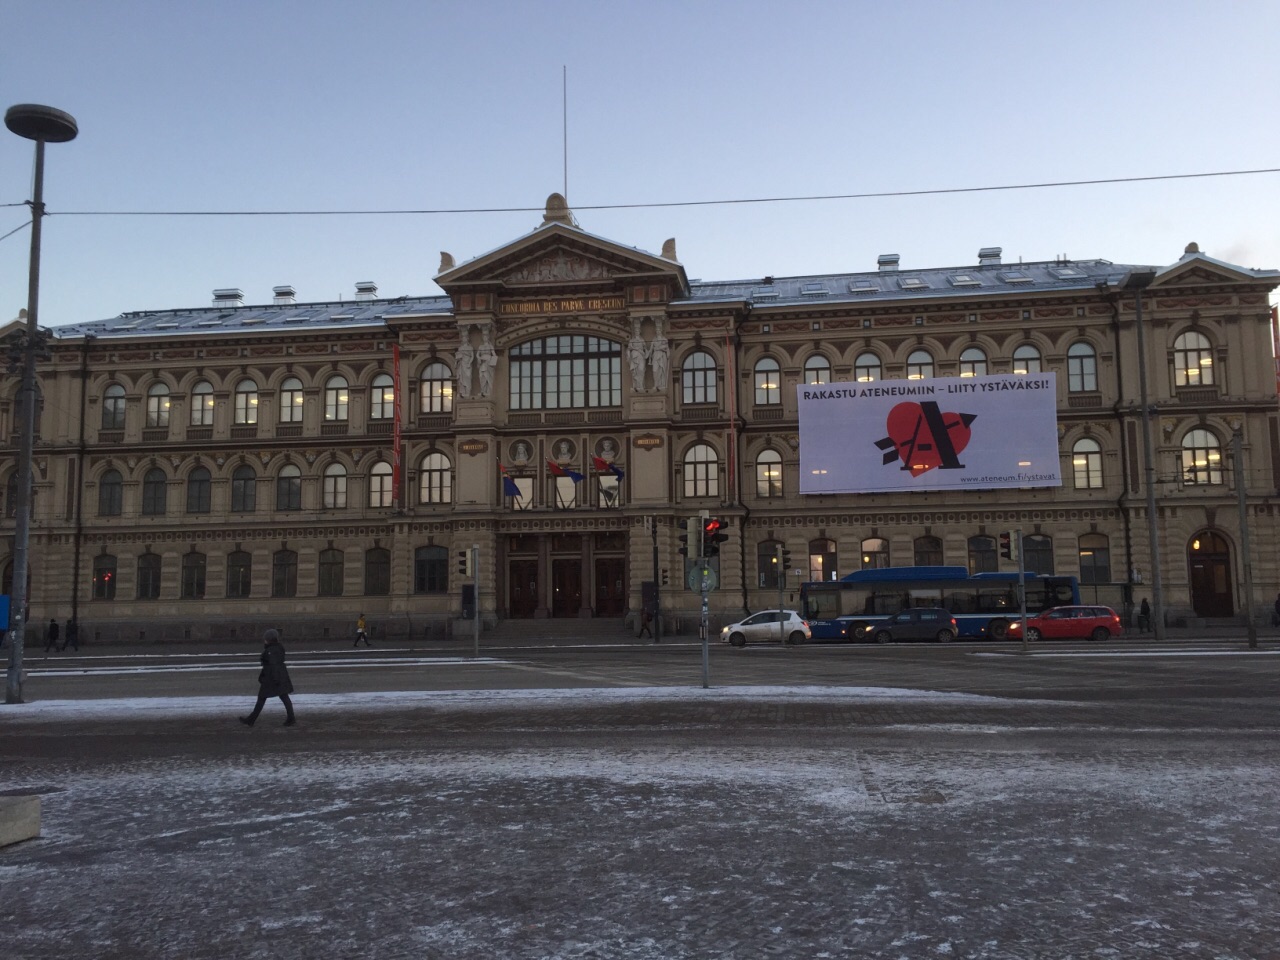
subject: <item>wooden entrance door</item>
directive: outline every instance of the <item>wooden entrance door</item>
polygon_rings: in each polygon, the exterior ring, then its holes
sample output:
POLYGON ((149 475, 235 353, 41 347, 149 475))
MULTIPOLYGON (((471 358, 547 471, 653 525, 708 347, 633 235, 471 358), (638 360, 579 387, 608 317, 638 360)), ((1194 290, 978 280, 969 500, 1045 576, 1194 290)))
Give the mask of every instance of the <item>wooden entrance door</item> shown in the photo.
POLYGON ((557 559, 552 561, 552 617, 578 617, 582 604, 582 559, 557 559))
POLYGON ((1233 593, 1230 574, 1230 548, 1225 538, 1213 532, 1203 532, 1192 539, 1188 556, 1193 609, 1198 617, 1231 617, 1234 613, 1233 593))
POLYGON ((595 616, 600 617, 622 617, 625 607, 625 598, 624 575, 625 561, 621 558, 597 558, 595 562, 595 616))
POLYGON ((508 616, 512 618, 532 618, 538 606, 538 560, 510 560, 509 565, 508 592, 508 616))

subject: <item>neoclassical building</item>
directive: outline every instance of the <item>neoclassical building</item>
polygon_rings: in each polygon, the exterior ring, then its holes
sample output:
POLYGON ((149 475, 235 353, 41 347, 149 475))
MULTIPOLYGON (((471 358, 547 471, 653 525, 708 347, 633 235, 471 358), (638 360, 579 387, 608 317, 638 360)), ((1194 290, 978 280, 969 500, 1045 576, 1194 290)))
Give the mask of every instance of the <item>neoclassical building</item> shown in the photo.
MULTIPOLYGON (((1151 579, 1138 369, 1146 362, 1164 595, 1169 618, 1238 617, 1244 607, 1238 485, 1243 482, 1257 598, 1265 609, 1279 586, 1280 430, 1269 299, 1280 273, 1225 264, 1189 246, 1142 293, 1146 359, 1139 356, 1131 267, 1101 260, 1003 263, 1000 248, 984 248, 969 265, 915 269, 886 254, 869 271, 717 282, 690 281, 670 239, 656 255, 584 232, 560 196, 552 195, 542 224, 526 235, 460 265, 445 253, 435 280, 446 296, 382 299, 364 282, 351 301, 304 303, 285 285, 254 305, 238 290, 217 290, 211 307, 135 313, 51 330, 49 359, 41 363, 29 588, 33 621, 77 615, 89 638, 195 639, 253 635, 264 625, 288 624, 292 635, 344 635, 362 611, 385 635, 445 636, 476 590, 483 621, 635 617, 649 580, 660 584, 663 612, 692 617, 700 599, 687 589, 678 540, 687 518, 705 511, 728 522, 711 609, 714 620, 777 604, 777 545, 793 557, 782 588, 793 603, 801 580, 831 579, 865 567, 945 563, 983 570, 1010 566, 995 549, 1001 530, 1024 529, 1028 569, 1079 576, 1086 596, 1119 605, 1151 579), (800 496, 796 384, 1056 371, 1062 486, 1050 489, 800 496), (474 580, 460 569, 458 554, 479 547, 474 580), (1242 438, 1244 475, 1233 466, 1234 436, 1242 438)), ((17 385, 13 376, 0 397, 4 588, 11 591, 17 385)))

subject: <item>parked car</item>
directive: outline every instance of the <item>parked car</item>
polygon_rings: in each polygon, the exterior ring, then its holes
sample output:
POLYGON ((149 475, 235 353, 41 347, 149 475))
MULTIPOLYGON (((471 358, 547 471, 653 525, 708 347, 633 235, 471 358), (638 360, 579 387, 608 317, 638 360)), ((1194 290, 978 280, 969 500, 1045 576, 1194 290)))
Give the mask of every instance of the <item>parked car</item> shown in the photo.
MULTIPOLYGON (((1028 640, 1075 638, 1086 638, 1096 641, 1104 641, 1122 633, 1123 629, 1120 617, 1111 607, 1078 605, 1053 607, 1027 619, 1026 635, 1028 640)), ((1022 639, 1022 624, 1016 620, 1010 624, 1009 639, 1022 639)))
POLYGON ((740 647, 749 642, 771 641, 778 642, 785 639, 786 643, 794 645, 806 642, 812 637, 809 625, 796 611, 784 610, 780 619, 778 609, 759 611, 737 623, 724 626, 721 631, 721 641, 740 647))
POLYGON ((957 620, 945 608, 923 607, 903 610, 874 625, 872 629, 872 638, 879 643, 909 640, 935 640, 939 642, 951 642, 958 634, 957 620))

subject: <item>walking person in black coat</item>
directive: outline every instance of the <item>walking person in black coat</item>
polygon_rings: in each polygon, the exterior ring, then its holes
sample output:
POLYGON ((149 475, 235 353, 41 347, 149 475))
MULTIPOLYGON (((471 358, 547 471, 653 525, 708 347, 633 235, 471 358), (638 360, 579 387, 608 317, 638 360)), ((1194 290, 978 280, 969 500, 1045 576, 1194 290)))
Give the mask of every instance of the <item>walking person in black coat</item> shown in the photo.
POLYGON ((60 628, 55 618, 51 618, 46 633, 46 640, 44 650, 47 653, 52 648, 56 651, 59 645, 60 628))
POLYGON ((264 635, 264 649, 260 659, 262 666, 258 679, 260 684, 255 707, 251 713, 238 719, 247 726, 252 726, 260 714, 267 699, 278 696, 286 707, 287 715, 284 725, 294 725, 296 721, 293 706, 289 695, 294 689, 285 664, 285 651, 279 639, 278 631, 274 629, 267 629, 264 635))
POLYGON ((73 648, 78 652, 79 647, 78 640, 78 626, 76 618, 72 617, 67 624, 65 634, 65 639, 60 649, 65 650, 69 647, 73 648))

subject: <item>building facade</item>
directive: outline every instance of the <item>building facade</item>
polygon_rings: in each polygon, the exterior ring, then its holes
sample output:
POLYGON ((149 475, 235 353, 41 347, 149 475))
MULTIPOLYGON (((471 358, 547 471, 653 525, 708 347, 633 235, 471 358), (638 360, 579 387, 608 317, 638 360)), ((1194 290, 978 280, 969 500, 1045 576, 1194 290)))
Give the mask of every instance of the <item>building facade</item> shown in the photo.
MULTIPOLYGON (((256 636, 261 626, 288 624, 291 635, 343 635, 361 612, 387 636, 444 637, 477 595, 482 620, 635 618, 652 580, 666 616, 690 620, 699 608, 678 550, 686 519, 703 511, 728 523, 710 607, 715 621, 796 598, 800 581, 833 579, 863 567, 945 563, 983 570, 1011 567, 996 551, 1000 531, 1023 529, 1028 569, 1079 576, 1085 596, 1120 606, 1148 594, 1151 574, 1139 366, 1145 362, 1165 603, 1168 619, 1240 617, 1244 600, 1238 484, 1242 482, 1257 600, 1267 610, 1279 584, 1280 433, 1269 299, 1280 273, 1225 264, 1194 248, 1166 266, 1138 269, 1101 260, 1007 264, 989 247, 970 266, 911 270, 888 254, 869 272, 728 282, 690 282, 670 240, 657 256, 585 232, 555 194, 539 228, 461 266, 445 253, 436 280, 447 296, 380 300, 372 283, 359 284, 353 302, 303 303, 285 286, 266 304, 246 305, 239 290, 219 290, 210 308, 137 313, 53 330, 40 374, 29 585, 33 622, 76 615, 88 637, 172 640, 256 636), (1061 488, 801 497, 796 384, 1035 372, 1056 371, 1061 488), (1133 275, 1144 271, 1145 360, 1139 355, 1133 275), (464 573, 460 555, 475 547, 479 569, 464 573), (794 569, 778 572, 777 547, 788 550, 794 569), (1232 460, 1238 436, 1244 471, 1232 460)), ((5 592, 11 591, 18 378, 0 397, 5 592)))

